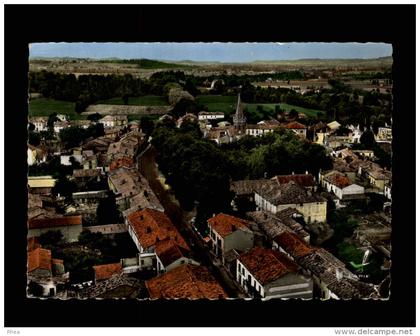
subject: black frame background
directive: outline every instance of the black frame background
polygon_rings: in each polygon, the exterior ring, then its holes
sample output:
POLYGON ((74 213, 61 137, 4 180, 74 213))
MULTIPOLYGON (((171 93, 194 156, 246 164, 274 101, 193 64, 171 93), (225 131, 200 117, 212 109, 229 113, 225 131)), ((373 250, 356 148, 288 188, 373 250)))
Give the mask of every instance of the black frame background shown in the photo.
POLYGON ((5 136, 5 218, 4 222, 5 246, 5 327, 82 327, 187 326, 321 327, 415 327, 415 97, 415 5, 141 5, 5 5, 5 105, 4 114, 5 136), (203 301, 67 300, 69 301, 26 299, 26 212, 27 206, 26 183, 26 146, 28 55, 28 43, 35 42, 62 42, 185 42, 189 41, 252 42, 292 41, 307 42, 385 42, 393 44, 394 70, 393 217, 392 287, 389 301, 270 301, 266 302, 237 300, 203 301))

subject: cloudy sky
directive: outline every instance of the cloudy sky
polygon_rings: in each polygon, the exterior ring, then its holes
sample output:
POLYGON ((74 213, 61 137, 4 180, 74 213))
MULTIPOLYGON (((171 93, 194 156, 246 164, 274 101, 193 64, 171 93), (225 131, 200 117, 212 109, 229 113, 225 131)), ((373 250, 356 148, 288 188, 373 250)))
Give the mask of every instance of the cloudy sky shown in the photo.
POLYGON ((260 43, 65 43, 35 43, 30 45, 30 57, 69 57, 92 58, 145 58, 159 60, 168 60, 179 61, 183 60, 204 61, 235 62, 247 62, 259 60, 291 60, 311 58, 331 59, 336 58, 372 58, 388 56, 392 56, 392 45, 383 43, 260 43))

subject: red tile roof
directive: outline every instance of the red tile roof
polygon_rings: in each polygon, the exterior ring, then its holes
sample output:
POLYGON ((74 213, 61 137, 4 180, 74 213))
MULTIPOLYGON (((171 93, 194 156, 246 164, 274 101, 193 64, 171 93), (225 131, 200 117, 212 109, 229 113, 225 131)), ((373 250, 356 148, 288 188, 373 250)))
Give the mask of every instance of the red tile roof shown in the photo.
POLYGON ((303 187, 311 187, 315 186, 315 182, 314 177, 312 174, 294 174, 290 175, 278 175, 273 178, 277 181, 279 185, 289 183, 287 182, 293 181, 295 182, 299 185, 303 187))
POLYGON ((95 274, 95 279, 96 281, 101 280, 105 280, 111 278, 112 275, 121 273, 122 271, 122 267, 120 263, 114 263, 112 264, 108 264, 93 266, 93 267, 95 274))
POLYGON ((313 252, 311 246, 304 241, 297 235, 291 232, 285 231, 279 235, 274 238, 274 240, 280 247, 294 258, 302 257, 309 254, 313 252))
POLYGON ((185 241, 166 214, 162 212, 151 209, 146 209, 134 212, 128 216, 129 225, 133 228, 142 247, 145 249, 155 245, 158 241, 162 241, 169 238, 175 241, 179 245, 185 249, 189 250, 189 248, 185 241))
POLYGON ((39 247, 40 247, 39 241, 38 237, 30 237, 32 238, 28 238, 27 241, 28 242, 27 249, 28 251, 32 251, 39 247))
POLYGON ((109 171, 112 171, 117 169, 121 167, 132 167, 134 166, 134 162, 133 158, 127 157, 123 157, 115 159, 109 164, 109 171))
POLYGON ((290 129, 304 129, 308 128, 304 125, 298 122, 291 122, 286 125, 285 124, 285 128, 290 129))
POLYGON ((176 243, 173 239, 167 239, 166 240, 157 242, 155 247, 155 251, 160 260, 165 267, 168 266, 180 258, 187 257, 188 251, 187 251, 176 243))
POLYGON ((220 236, 225 237, 229 235, 235 231, 239 229, 248 229, 249 222, 245 220, 226 214, 221 213, 207 220, 212 229, 216 231, 220 236))
POLYGON ((82 225, 82 217, 83 216, 80 215, 76 216, 69 216, 49 218, 35 218, 29 219, 28 224, 28 228, 31 229, 52 228, 57 227, 75 225, 82 225))
POLYGON ((325 180, 340 188, 343 188, 348 186, 352 184, 351 183, 348 177, 338 172, 337 172, 335 173, 334 173, 325 177, 325 180))
POLYGON ((204 266, 184 265, 176 268, 160 276, 147 281, 146 282, 146 287, 152 299, 164 298, 169 299, 212 299, 227 298, 227 295, 223 289, 210 272, 204 266))
POLYGON ((52 262, 51 257, 51 251, 39 247, 29 252, 28 253, 28 272, 31 272, 37 269, 42 269, 51 271, 51 266, 52 262))
POLYGON ((239 257, 239 260, 258 281, 263 285, 271 282, 290 273, 296 273, 298 270, 298 266, 285 255, 275 250, 267 249, 260 247, 256 247, 239 257))

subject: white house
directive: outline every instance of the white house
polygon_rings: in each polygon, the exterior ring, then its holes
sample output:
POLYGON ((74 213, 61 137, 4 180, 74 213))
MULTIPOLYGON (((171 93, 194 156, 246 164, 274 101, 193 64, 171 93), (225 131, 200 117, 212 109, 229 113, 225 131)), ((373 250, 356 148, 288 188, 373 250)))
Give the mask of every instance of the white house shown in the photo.
POLYGON ((326 174, 325 173, 322 180, 322 184, 323 188, 330 192, 334 193, 338 198, 340 200, 345 200, 361 198, 364 196, 364 187, 360 186, 356 184, 352 184, 347 176, 337 171, 332 171, 326 174))
POLYGON ((36 132, 47 131, 48 129, 47 125, 48 121, 48 117, 30 117, 29 120, 29 122, 33 124, 36 132))
POLYGON ((209 219, 208 220, 208 224, 212 246, 212 250, 215 255, 221 258, 224 263, 224 255, 229 251, 233 249, 240 251, 244 251, 253 247, 254 243, 254 233, 248 228, 249 222, 233 216, 221 213, 209 219))
POLYGON ((203 111, 198 113, 198 119, 199 121, 208 120, 224 119, 224 117, 225 117, 223 112, 209 112, 203 111))
POLYGON ((285 255, 275 250, 267 249, 260 247, 256 247, 248 252, 241 255, 237 261, 237 281, 243 287, 246 292, 255 297, 260 297, 264 299, 279 298, 295 298, 312 299, 313 289, 313 283, 310 277, 299 272, 299 266, 285 255))
POLYGON ((264 188, 259 188, 255 193, 255 201, 258 210, 264 210, 269 211, 275 214, 287 208, 292 208, 298 210, 304 217, 305 222, 309 223, 314 222, 325 222, 326 220, 327 201, 319 195, 309 190, 306 190, 293 181, 280 185, 275 181, 271 181, 274 183, 266 184, 264 188))

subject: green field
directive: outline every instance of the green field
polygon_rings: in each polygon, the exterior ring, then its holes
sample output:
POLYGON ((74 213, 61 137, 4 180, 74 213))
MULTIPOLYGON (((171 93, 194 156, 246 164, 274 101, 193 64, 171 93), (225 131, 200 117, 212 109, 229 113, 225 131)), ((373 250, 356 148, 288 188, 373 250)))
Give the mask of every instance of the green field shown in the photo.
MULTIPOLYGON (((128 105, 147 106, 167 106, 168 104, 164 97, 160 96, 156 96, 148 95, 150 96, 134 97, 129 97, 128 101, 128 105)), ((107 99, 109 100, 98 101, 97 104, 123 105, 124 105, 124 103, 121 97, 116 97, 118 98, 107 99)))
POLYGON ((321 114, 325 115, 325 111, 318 110, 305 108, 294 105, 284 104, 286 103, 282 103, 278 104, 246 104, 245 111, 248 112, 256 112, 257 110, 257 106, 259 105, 263 106, 264 109, 267 110, 274 112, 276 107, 274 106, 279 105, 281 109, 287 112, 288 112, 293 109, 294 109, 299 113, 303 113, 310 117, 317 117, 318 112, 319 113, 323 113, 321 114))
POLYGON ((29 116, 48 116, 53 113, 64 114, 68 115, 70 119, 85 119, 86 117, 78 114, 74 111, 75 103, 71 102, 57 100, 46 98, 37 98, 30 101, 29 106, 29 116))
POLYGON ((235 96, 208 95, 207 95, 200 95, 196 97, 196 101, 200 104, 207 106, 209 112, 223 112, 229 115, 235 111, 236 107, 237 97, 235 96))
MULTIPOLYGON (((209 111, 214 112, 224 112, 228 115, 233 114, 236 108, 237 96, 229 96, 207 95, 203 95, 201 96, 197 96, 197 102, 206 106, 207 106, 209 111)), ((282 110, 289 111, 293 109, 300 113, 304 113, 310 117, 317 117, 317 113, 321 112, 321 113, 325 114, 325 111, 322 111, 314 109, 310 109, 288 104, 283 103, 275 104, 269 103, 271 104, 245 104, 244 111, 250 113, 256 113, 257 109, 259 105, 263 106, 265 110, 274 113, 276 105, 279 105, 282 110)))

